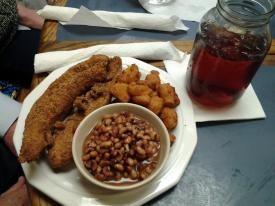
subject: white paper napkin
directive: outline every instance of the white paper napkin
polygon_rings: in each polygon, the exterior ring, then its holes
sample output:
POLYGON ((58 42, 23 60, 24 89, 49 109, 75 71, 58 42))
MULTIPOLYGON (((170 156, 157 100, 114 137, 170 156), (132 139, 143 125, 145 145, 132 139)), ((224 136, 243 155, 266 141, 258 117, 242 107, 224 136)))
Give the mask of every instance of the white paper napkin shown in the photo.
POLYGON ((119 56, 132 57, 145 60, 172 60, 179 61, 184 58, 184 54, 179 52, 175 46, 170 42, 147 42, 145 43, 137 43, 119 44, 115 44, 99 45, 75 50, 67 51, 58 51, 42 53, 36 54, 34 63, 35 73, 46 72, 52 71, 56 69, 71 63, 79 61, 89 57, 95 54, 104 54, 110 56, 119 56))
MULTIPOLYGON (((195 104, 193 104, 195 120, 197 122, 215 121, 226 120, 237 120, 254 119, 265 118, 266 116, 262 107, 252 86, 253 85, 249 85, 242 97, 232 106, 221 109, 215 110, 208 110, 195 104)), ((176 81, 181 89, 185 89, 185 75, 190 55, 189 55, 180 62, 168 60, 164 61, 165 66, 167 71, 176 81)))
POLYGON ((216 5, 217 1, 218 0, 173 0, 169 3, 167 4, 159 5, 149 4, 150 0, 139 0, 140 4, 142 5, 144 9, 154 14, 175 15, 179 17, 184 20, 195 21, 199 22, 201 18, 205 13, 216 5))
POLYGON ((80 9, 65 7, 53 6, 46 5, 43 9, 38 11, 39 15, 47 19, 57 20, 64 24, 69 25, 82 25, 104 27, 109 27, 123 29, 130 29, 134 28, 164 31, 189 30, 188 29, 177 16, 154 14, 141 13, 123 12, 94 11, 92 11, 82 6, 81 5, 80 9))

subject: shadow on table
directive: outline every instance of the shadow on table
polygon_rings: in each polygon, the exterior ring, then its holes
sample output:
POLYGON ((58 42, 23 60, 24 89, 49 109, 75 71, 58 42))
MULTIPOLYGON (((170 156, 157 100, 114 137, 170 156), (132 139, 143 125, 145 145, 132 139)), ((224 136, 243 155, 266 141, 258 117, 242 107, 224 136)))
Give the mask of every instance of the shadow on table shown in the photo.
POLYGON ((123 29, 119 29, 99 27, 95 27, 79 25, 67 25, 65 26, 60 26, 59 29, 57 39, 60 40, 60 39, 64 40, 68 39, 72 40, 124 40, 128 41, 133 40, 131 41, 144 40, 159 40, 163 41, 170 40, 180 40, 188 33, 185 31, 177 31, 173 32, 157 31, 147 30, 135 29, 127 30, 123 29))
POLYGON ((246 122, 247 123, 252 123, 263 120, 264 119, 254 119, 248 120, 244 119, 246 120, 230 120, 218 121, 202 122, 196 123, 197 127, 201 127, 199 128, 205 127, 218 126, 227 124, 228 125, 232 125, 246 122))

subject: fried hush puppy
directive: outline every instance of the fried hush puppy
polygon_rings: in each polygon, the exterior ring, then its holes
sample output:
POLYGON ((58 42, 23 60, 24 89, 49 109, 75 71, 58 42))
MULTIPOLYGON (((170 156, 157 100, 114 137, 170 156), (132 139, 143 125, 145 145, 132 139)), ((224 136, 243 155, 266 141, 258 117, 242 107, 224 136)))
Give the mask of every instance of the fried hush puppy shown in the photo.
POLYGON ((151 74, 146 75, 145 80, 146 83, 152 90, 156 90, 159 86, 161 82, 160 80, 159 73, 159 72, 154 70, 149 73, 151 74))
POLYGON ((175 109, 174 108, 164 107, 161 112, 160 115, 160 117, 166 127, 169 131, 173 130, 177 125, 177 114, 175 109))
POLYGON ((118 82, 111 89, 111 94, 121 102, 132 102, 146 107, 161 117, 166 126, 169 131, 175 128, 177 124, 177 114, 175 109, 171 109, 179 105, 180 101, 174 87, 172 87, 169 83, 161 84, 159 72, 154 70, 147 74, 144 80, 140 80, 140 74, 136 65, 131 65, 124 71, 118 76, 118 82))
POLYGON ((54 123, 58 120, 65 114, 69 112, 72 106, 74 99, 90 87, 96 81, 104 81, 106 77, 106 69, 109 59, 107 56, 101 55, 95 55, 89 59, 72 67, 50 85, 40 98, 35 102, 26 118, 22 144, 19 156, 19 161, 22 163, 37 160, 44 149, 46 147, 53 142, 53 138, 51 134, 51 129, 54 123))
POLYGON ((129 102, 130 100, 130 96, 128 92, 128 84, 124 83, 115 83, 110 89, 110 93, 115 97, 121 102, 129 102))
POLYGON ((175 88, 173 87, 168 83, 159 85, 157 90, 159 95, 164 101, 164 106, 171 107, 175 107, 179 105, 180 104, 180 100, 179 100, 178 96, 175 91, 175 88))
POLYGON ((161 111, 164 105, 164 100, 158 96, 152 96, 148 105, 147 108, 152 111, 156 114, 158 115, 161 111))
POLYGON ((130 96, 136 96, 149 95, 153 92, 151 88, 146 85, 141 85, 134 83, 130 83, 128 87, 128 92, 130 96))
POLYGON ((124 83, 128 84, 132 82, 136 82, 140 79, 141 75, 141 73, 140 73, 138 68, 137 65, 133 64, 132 65, 127 68, 127 69, 123 71, 121 75, 120 74, 117 80, 117 82, 124 83))
POLYGON ((139 96, 133 96, 132 98, 132 102, 137 104, 140 105, 147 107, 149 104, 151 100, 151 97, 148 95, 141 95, 139 96))

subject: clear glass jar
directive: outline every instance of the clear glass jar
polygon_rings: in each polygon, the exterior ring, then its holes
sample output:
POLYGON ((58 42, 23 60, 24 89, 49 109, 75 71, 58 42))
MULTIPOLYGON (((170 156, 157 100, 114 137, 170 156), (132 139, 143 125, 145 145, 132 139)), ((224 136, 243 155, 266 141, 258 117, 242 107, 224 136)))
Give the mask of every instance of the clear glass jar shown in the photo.
POLYGON ((206 13, 201 20, 194 44, 188 67, 186 78, 186 87, 189 95, 193 101, 205 106, 215 107, 219 107, 231 104, 241 96, 251 81, 257 70, 263 61, 270 47, 272 40, 269 25, 269 21, 274 12, 274 6, 275 2, 272 0, 218 0, 217 6, 206 13))

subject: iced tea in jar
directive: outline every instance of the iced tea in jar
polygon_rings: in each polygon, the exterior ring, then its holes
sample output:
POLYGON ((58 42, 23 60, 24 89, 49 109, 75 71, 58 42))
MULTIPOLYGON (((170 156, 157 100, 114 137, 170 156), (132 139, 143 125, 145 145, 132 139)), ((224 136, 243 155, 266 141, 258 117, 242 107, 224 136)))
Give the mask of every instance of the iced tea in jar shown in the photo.
POLYGON ((194 102, 205 106, 214 107, 220 107, 231 104, 241 96, 251 81, 257 70, 263 61, 271 45, 271 34, 269 26, 269 21, 274 12, 274 0, 218 0, 217 6, 204 15, 200 23, 189 62, 186 78, 186 87, 189 95, 194 102))

